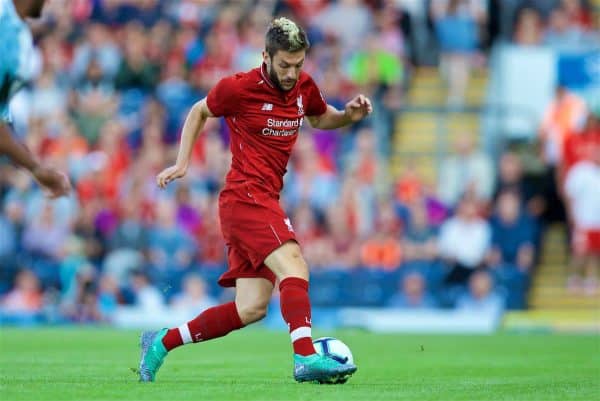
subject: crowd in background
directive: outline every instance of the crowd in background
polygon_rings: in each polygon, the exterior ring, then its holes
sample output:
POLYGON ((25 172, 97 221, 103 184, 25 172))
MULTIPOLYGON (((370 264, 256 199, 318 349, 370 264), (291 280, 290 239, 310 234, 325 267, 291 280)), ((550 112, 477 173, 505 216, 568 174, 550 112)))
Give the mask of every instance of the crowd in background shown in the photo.
MULTIPOLYGON (((395 307, 524 308, 532 271, 538 259, 546 210, 544 189, 526 184, 519 156, 507 150, 497 164, 466 135, 458 140, 442 164, 438 186, 427 185, 416 171, 394 179, 389 175, 388 160, 394 112, 402 106, 412 67, 428 60, 428 40, 435 41, 442 71, 449 79, 448 105, 461 106, 470 68, 485 64, 486 49, 494 38, 526 45, 570 46, 575 42, 597 40, 591 15, 580 1, 562 1, 559 8, 546 9, 549 2, 511 2, 515 30, 503 33, 494 11, 500 2, 471 0, 431 0, 421 19, 414 13, 415 1, 259 1, 61 0, 50 2, 51 30, 37 41, 35 82, 15 98, 11 105, 16 133, 41 159, 68 171, 75 188, 71 197, 49 201, 28 175, 5 164, 0 166, 0 305, 4 319, 43 316, 82 322, 109 320, 118 307, 132 305, 148 310, 166 305, 196 311, 232 295, 213 284, 226 267, 226 253, 217 217, 217 197, 230 163, 229 133, 222 120, 210 119, 198 141, 187 177, 161 192, 155 184, 155 174, 175 160, 182 123, 190 106, 226 75, 260 65, 265 30, 273 15, 289 15, 307 29, 312 45, 304 67, 317 81, 328 103, 340 108, 358 91, 373 97, 375 113, 366 123, 343 130, 321 131, 303 128, 291 159, 282 199, 311 270, 314 305, 386 305, 395 307)), ((589 129, 598 130, 598 121, 591 113, 589 129)))

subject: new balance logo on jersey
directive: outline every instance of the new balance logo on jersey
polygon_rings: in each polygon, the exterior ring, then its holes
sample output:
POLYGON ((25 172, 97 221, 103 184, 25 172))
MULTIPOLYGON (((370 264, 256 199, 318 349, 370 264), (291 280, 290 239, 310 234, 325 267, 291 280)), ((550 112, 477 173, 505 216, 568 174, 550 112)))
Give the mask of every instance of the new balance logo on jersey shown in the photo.
POLYGON ((261 110, 264 111, 272 111, 273 109, 273 104, 269 103, 264 103, 261 110))

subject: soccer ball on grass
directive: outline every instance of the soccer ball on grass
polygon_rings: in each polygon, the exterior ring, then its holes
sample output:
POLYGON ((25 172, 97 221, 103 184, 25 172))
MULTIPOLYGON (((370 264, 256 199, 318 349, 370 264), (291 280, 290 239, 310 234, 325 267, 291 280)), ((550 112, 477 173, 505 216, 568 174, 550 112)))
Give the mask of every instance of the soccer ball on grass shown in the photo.
MULTIPOLYGON (((352 352, 346 344, 340 340, 332 337, 323 337, 314 340, 313 343, 316 350, 319 354, 327 356, 343 364, 354 363, 352 352)), ((345 380, 336 383, 345 383, 348 379, 343 379, 345 380)))

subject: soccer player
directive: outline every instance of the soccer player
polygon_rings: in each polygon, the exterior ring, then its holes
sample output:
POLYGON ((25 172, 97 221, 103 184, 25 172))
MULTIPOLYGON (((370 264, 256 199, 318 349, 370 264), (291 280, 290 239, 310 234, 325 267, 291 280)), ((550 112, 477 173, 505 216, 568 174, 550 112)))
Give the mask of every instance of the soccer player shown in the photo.
POLYGON ((13 162, 29 171, 49 196, 53 198, 68 194, 70 187, 69 181, 66 175, 51 168, 44 166, 21 144, 11 135, 10 118, 8 108, 9 100, 29 79, 30 64, 29 59, 33 51, 32 37, 30 29, 24 18, 36 18, 40 16, 45 0, 21 0, 17 1, 9 0, 0 0, 0 156, 5 155, 11 158, 13 162))
POLYGON ((209 117, 224 116, 231 133, 232 165, 219 199, 219 212, 223 235, 228 248, 229 270, 220 277, 219 284, 226 287, 236 286, 235 301, 207 309, 194 319, 177 327, 156 332, 143 332, 141 338, 141 357, 139 373, 140 381, 153 381, 168 352, 184 344, 205 341, 222 336, 264 318, 275 282, 279 278, 281 313, 289 328, 294 354, 294 377, 297 381, 342 382, 357 370, 353 364, 342 364, 333 359, 316 353, 311 336, 311 310, 308 292, 309 273, 289 219, 280 207, 279 198, 288 159, 305 116, 314 128, 335 129, 361 120, 372 111, 371 100, 360 94, 345 105, 345 110, 339 111, 326 103, 312 78, 301 70, 309 43, 304 30, 287 18, 278 18, 271 23, 267 32, 262 66, 249 71, 224 78, 201 100, 192 107, 184 125, 176 164, 157 175, 157 185, 162 188, 172 181, 186 174, 194 142, 209 117))

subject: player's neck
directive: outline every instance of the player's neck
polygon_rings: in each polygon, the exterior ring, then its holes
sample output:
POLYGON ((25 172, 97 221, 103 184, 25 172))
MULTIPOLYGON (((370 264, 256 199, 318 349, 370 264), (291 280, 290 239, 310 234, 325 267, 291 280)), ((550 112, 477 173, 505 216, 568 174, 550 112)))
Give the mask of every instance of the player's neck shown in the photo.
POLYGON ((293 87, 288 90, 282 88, 280 84, 279 83, 274 81, 272 77, 269 69, 264 61, 261 67, 261 73, 263 77, 263 78, 267 83, 270 86, 276 89, 285 94, 289 93, 293 88, 293 87))

